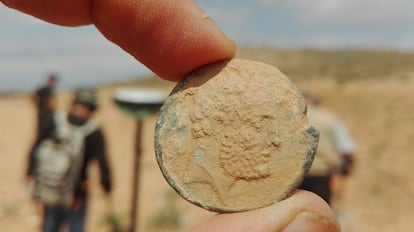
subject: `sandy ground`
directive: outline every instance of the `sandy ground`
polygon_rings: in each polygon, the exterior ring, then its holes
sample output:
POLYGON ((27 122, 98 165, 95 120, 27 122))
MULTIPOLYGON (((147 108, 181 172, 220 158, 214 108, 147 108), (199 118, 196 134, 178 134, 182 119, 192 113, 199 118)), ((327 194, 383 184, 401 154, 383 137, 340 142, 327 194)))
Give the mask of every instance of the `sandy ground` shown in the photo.
MULTIPOLYGON (((347 180, 336 183, 339 193, 336 207, 347 227, 344 231, 373 232, 410 231, 413 226, 414 198, 414 178, 411 172, 414 162, 412 151, 414 135, 414 81, 408 78, 383 81, 359 81, 347 82, 317 81, 296 83, 299 87, 313 92, 321 99, 323 104, 338 114, 348 125, 358 144, 358 162, 354 175, 347 180)), ((0 231, 39 231, 40 220, 36 208, 25 192, 24 176, 27 154, 33 140, 34 122, 34 110, 28 95, 0 96, 0 231)), ((139 231, 184 231, 214 215, 190 204, 178 197, 163 179, 155 160, 153 145, 153 130, 156 116, 152 116, 145 121, 143 131, 144 135, 142 149, 143 153, 139 194, 139 231)), ((121 113, 112 102, 112 87, 106 87, 99 90, 101 109, 95 118, 104 127, 113 171, 114 189, 112 196, 113 208, 118 222, 127 227, 131 205, 131 179, 134 150, 135 120, 121 113)), ((98 185, 98 177, 96 166, 92 166, 90 170, 92 181, 91 199, 87 225, 88 231, 110 231, 105 217, 108 207, 107 201, 98 185)), ((61 93, 58 97, 59 108, 65 109, 70 99, 69 93, 61 93)))

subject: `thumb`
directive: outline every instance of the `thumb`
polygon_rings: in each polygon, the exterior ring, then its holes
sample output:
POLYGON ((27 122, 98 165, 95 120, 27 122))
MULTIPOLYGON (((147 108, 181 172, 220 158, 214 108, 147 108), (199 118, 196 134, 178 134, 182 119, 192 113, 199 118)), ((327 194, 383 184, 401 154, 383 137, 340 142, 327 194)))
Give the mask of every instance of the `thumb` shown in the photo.
POLYGON ((298 191, 293 195, 285 200, 268 207, 248 212, 229 214, 221 214, 217 215, 205 223, 191 230, 199 232, 206 231, 227 231, 248 232, 248 231, 263 232, 339 232, 340 230, 333 213, 327 203, 314 194, 306 191, 298 191))

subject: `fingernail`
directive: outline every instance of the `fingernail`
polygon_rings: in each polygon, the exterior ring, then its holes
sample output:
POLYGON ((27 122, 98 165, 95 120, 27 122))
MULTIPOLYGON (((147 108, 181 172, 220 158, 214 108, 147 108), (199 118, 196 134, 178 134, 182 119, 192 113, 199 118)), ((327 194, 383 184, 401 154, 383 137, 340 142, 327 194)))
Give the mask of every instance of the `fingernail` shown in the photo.
POLYGON ((283 232, 339 232, 339 228, 336 222, 333 222, 325 218, 318 214, 309 212, 300 212, 283 230, 283 232))

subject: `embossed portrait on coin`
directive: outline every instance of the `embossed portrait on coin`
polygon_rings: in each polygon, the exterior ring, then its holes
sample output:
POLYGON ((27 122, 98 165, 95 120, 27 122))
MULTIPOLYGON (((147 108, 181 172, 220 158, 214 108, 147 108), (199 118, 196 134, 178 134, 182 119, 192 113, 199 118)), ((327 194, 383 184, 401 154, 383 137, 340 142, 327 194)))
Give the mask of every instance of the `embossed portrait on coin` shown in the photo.
MULTIPOLYGON (((189 114, 191 133, 194 139, 198 139, 200 145, 197 149, 197 158, 207 149, 202 146, 206 143, 200 141, 212 140, 211 144, 215 144, 214 154, 209 154, 216 157, 217 169, 222 176, 220 179, 228 179, 227 186, 223 186, 217 187, 213 174, 205 174, 213 179, 209 182, 218 194, 222 195, 229 191, 236 181, 255 181, 269 177, 271 174, 269 164, 272 154, 274 155, 280 145, 275 135, 269 136, 269 127, 274 123, 271 114, 267 114, 262 111, 254 114, 254 110, 247 113, 245 109, 254 106, 249 104, 249 100, 239 96, 229 95, 225 98, 204 93, 205 98, 194 98, 192 110, 189 114)), ((207 168, 205 162, 198 162, 197 165, 201 165, 205 171, 209 173, 213 169, 210 162, 207 168)), ((206 182, 206 177, 203 177, 201 181, 206 182)))

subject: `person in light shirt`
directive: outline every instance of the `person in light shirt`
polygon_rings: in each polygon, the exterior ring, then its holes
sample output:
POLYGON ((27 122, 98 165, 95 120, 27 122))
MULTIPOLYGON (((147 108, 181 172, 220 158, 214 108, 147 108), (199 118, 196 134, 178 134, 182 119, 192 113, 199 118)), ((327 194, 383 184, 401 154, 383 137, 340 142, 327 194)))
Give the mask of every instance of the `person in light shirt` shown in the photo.
POLYGON ((318 147, 314 160, 310 169, 299 188, 305 190, 311 191, 317 194, 325 200, 329 204, 331 203, 333 191, 332 188, 332 183, 334 175, 337 174, 344 176, 348 176, 352 171, 354 166, 356 146, 354 141, 344 123, 332 112, 322 106, 318 100, 308 93, 303 93, 304 96, 308 103, 307 110, 307 114, 310 125, 318 129, 320 134, 319 138, 318 147))

